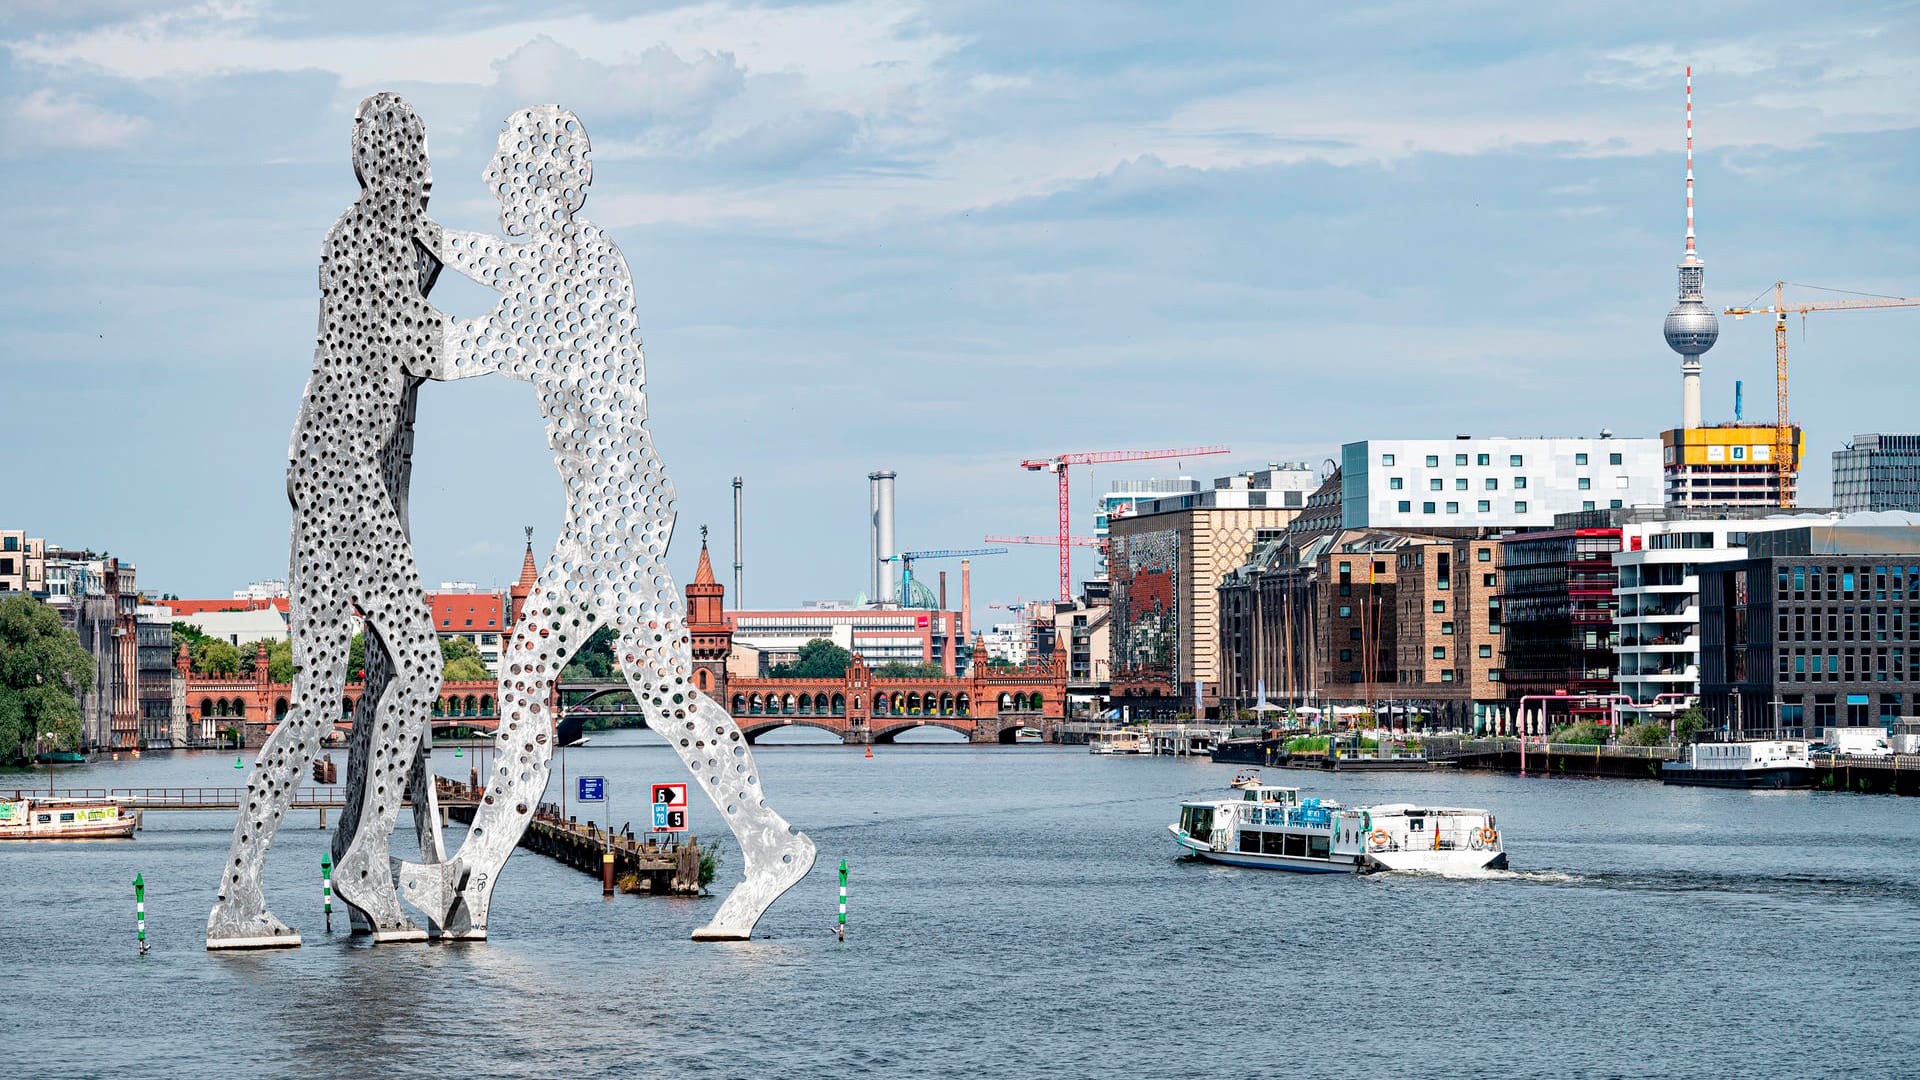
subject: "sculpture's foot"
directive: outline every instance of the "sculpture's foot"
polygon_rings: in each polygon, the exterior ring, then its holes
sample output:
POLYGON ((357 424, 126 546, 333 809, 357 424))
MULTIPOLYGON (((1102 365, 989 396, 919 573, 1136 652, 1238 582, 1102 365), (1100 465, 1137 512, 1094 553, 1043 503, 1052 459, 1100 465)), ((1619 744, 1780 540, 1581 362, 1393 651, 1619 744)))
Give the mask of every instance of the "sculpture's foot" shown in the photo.
POLYGON ((748 866, 745 879, 729 893, 712 921, 692 932, 692 940, 699 941, 748 940, 758 920, 775 900, 805 877, 816 860, 816 847, 804 834, 788 833, 787 841, 767 856, 764 862, 757 861, 748 866))
MULTIPOLYGON (((337 865, 334 879, 335 893, 344 903, 364 917, 366 928, 376 943, 392 941, 425 941, 428 933, 409 918, 400 904, 394 888, 390 868, 385 860, 376 863, 366 849, 357 846, 349 848, 337 865)), ((362 932, 362 928, 356 923, 355 932, 362 932)))
POLYGON ((241 913, 228 910, 224 901, 215 906, 209 916, 206 947, 211 951, 237 949, 288 948, 299 947, 302 943, 301 936, 269 912, 241 913))
POLYGON ((390 867, 401 899, 426 916, 436 935, 443 935, 451 911, 459 900, 459 887, 466 873, 457 861, 425 864, 411 863, 393 857, 390 867))

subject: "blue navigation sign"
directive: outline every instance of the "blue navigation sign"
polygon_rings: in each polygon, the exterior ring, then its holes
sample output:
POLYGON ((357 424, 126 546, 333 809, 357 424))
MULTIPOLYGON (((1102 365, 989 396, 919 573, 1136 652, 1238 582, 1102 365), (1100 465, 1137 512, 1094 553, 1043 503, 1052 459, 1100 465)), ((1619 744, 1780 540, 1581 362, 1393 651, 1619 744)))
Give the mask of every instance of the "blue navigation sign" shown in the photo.
POLYGON ((598 776, 582 776, 577 778, 576 799, 581 802, 587 802, 606 801, 606 781, 604 777, 598 776))

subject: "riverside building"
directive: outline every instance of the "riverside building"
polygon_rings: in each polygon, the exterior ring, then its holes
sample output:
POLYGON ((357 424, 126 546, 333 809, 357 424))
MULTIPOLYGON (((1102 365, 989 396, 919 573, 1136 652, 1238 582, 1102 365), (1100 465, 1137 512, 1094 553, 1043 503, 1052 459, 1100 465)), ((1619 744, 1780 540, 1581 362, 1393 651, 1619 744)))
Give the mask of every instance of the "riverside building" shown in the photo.
POLYGON ((1605 435, 1595 438, 1478 438, 1463 436, 1450 440, 1367 440, 1345 444, 1342 449, 1341 526, 1346 529, 1388 528, 1460 534, 1492 530, 1551 527, 1558 513, 1661 504, 1661 444, 1651 437, 1618 439, 1605 435))
POLYGON ((1920 434, 1857 434, 1845 449, 1833 452, 1833 500, 1835 509, 1843 513, 1870 511, 1920 511, 1920 434))
POLYGON ((1897 718, 1914 714, 1920 697, 1920 516, 1906 514, 1843 518, 1828 523, 1750 535, 1746 558, 1701 569, 1701 655, 1702 708, 1711 723, 1735 738, 1777 733, 1785 737, 1817 737, 1825 727, 1892 725, 1897 718))
POLYGON ((1227 573, 1245 564, 1258 546, 1280 539, 1322 480, 1307 464, 1292 464, 1216 479, 1209 488, 1139 501, 1130 515, 1111 519, 1108 574, 1111 583, 1110 656, 1111 703, 1142 717, 1169 717, 1193 710, 1197 687, 1203 710, 1219 705, 1220 655, 1219 588, 1227 573))

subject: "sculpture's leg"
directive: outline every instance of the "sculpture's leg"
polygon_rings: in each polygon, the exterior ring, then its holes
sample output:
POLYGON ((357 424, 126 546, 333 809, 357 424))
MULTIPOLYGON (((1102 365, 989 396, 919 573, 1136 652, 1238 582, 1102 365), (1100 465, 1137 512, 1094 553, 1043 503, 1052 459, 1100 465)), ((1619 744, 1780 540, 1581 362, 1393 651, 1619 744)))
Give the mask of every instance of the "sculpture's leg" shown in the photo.
POLYGON ((528 603, 502 660, 502 670, 513 675, 500 684, 494 764, 467 835, 453 858, 439 867, 401 863, 398 872, 402 897, 422 911, 438 913, 444 937, 481 940, 487 936, 491 894, 506 863, 536 812, 549 779, 556 724, 552 708, 553 692, 561 670, 597 624, 587 613, 593 608, 591 593, 569 594, 563 566, 582 549, 577 541, 563 536, 528 603))
MULTIPOLYGON (((401 800, 429 719, 430 703, 439 690, 439 650, 423 607, 387 598, 366 604, 370 635, 378 634, 395 665, 395 676, 380 692, 357 804, 356 828, 335 868, 335 890, 344 902, 359 910, 371 925, 374 941, 423 940, 427 934, 405 915, 395 891, 387 843, 396 824, 401 800)), ((418 580, 409 554, 403 550, 390 556, 393 562, 405 564, 400 580, 418 580)))
POLYGON ((728 894, 710 923, 693 931, 693 940, 745 940, 768 907, 809 872, 817 855, 814 843, 767 805, 748 742, 725 708, 692 687, 687 678, 690 652, 685 631, 674 629, 654 640, 654 635, 630 634, 622 639, 620 657, 629 684, 653 728, 668 741, 723 816, 739 848, 745 879, 728 894))
POLYGON ((293 706, 261 749, 249 773, 244 805, 240 810, 224 868, 218 902, 209 914, 207 933, 208 949, 225 949, 299 946, 301 937, 267 910, 262 884, 264 858, 282 818, 304 778, 338 703, 347 659, 348 624, 342 613, 318 618, 304 650, 306 663, 296 676, 293 706))

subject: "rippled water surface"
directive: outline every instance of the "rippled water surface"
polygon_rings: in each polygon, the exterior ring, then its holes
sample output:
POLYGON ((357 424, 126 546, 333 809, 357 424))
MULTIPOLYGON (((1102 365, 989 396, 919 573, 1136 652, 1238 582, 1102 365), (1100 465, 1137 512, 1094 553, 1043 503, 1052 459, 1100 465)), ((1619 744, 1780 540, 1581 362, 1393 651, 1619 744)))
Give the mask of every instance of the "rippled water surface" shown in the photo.
MULTIPOLYGON (((1459 775, 1339 776, 1271 771, 1342 802, 1433 801, 1497 812, 1515 871, 1473 879, 1299 875, 1178 862, 1166 826, 1181 799, 1221 791, 1235 769, 1191 760, 1094 757, 1078 749, 925 745, 879 747, 873 759, 834 744, 758 748, 772 802, 818 841, 821 864, 770 912, 752 943, 694 945, 687 937, 719 901, 600 896, 597 880, 527 852, 514 856, 495 895, 491 942, 371 947, 322 930, 318 861, 326 841, 312 810, 292 813, 270 857, 269 899, 307 941, 295 952, 207 955, 202 936, 231 822, 225 814, 156 813, 133 842, 0 845, 0 1058, 7 1076, 871 1077, 1892 1076, 1919 1074, 1920 801, 1866 796, 1669 789, 1642 782, 1459 775), (130 880, 147 879, 152 953, 135 957, 130 880), (851 864, 849 936, 835 943, 836 862, 851 864)), ((567 752, 568 772, 609 777, 615 823, 640 820, 646 782, 682 778, 676 760, 651 734, 631 731, 567 752)), ((178 754, 65 770, 62 786, 236 784, 232 755, 178 754)), ((695 802, 695 832, 721 835, 712 806, 695 802)), ((439 750, 438 769, 464 779, 470 761, 439 750)), ((39 774, 9 774, 0 788, 45 782, 39 774)), ((720 884, 739 874, 729 848, 720 884)))

